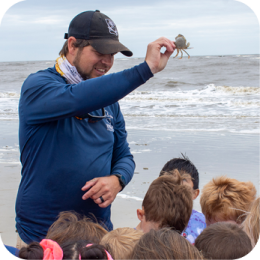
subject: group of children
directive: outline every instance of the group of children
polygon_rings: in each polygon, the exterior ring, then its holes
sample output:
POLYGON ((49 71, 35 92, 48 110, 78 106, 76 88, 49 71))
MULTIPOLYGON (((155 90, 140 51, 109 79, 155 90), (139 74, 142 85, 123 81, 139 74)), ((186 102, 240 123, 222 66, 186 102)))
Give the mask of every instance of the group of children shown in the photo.
POLYGON ((64 259, 194 259, 238 259, 248 254, 257 243, 259 235, 260 207, 260 197, 256 198, 256 190, 252 182, 243 182, 223 176, 215 178, 203 187, 200 201, 202 213, 193 210, 193 200, 197 198, 200 192, 199 187, 199 174, 196 168, 186 156, 181 158, 175 158, 166 163, 157 179, 152 182, 144 198, 141 209, 137 209, 137 216, 140 222, 136 228, 118 228, 110 232, 87 217, 81 216, 74 212, 61 212, 58 218, 49 229, 46 238, 39 243, 34 242, 20 249, 19 257, 23 259, 42 259, 46 260, 55 259, 59 260, 64 259))

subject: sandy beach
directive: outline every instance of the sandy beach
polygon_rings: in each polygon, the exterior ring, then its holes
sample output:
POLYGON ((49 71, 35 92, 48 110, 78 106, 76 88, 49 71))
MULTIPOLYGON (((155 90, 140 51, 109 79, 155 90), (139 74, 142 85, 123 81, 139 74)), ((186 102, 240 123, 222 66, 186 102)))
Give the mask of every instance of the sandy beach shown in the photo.
MULTIPOLYGON (((175 157, 179 157, 181 153, 186 154, 199 170, 200 176, 200 189, 215 176, 223 175, 243 181, 250 181, 254 183, 259 195, 259 136, 255 134, 241 134, 226 132, 207 132, 143 130, 128 129, 128 141, 136 163, 136 167, 134 177, 127 187, 120 193, 119 193, 112 206, 112 220, 115 228, 120 227, 134 227, 139 223, 136 214, 136 209, 141 208, 142 200, 151 182, 158 177, 160 170, 167 161, 175 157)), ((0 232, 3 242, 8 245, 15 246, 17 233, 15 231, 15 204, 16 196, 21 176, 21 166, 19 162, 18 137, 18 121, 8 121, 2 120, 1 123, 0 147, 1 151, 0 174, 0 195, 1 199, 0 206, 0 232)), ((200 210, 199 197, 194 202, 194 209, 200 210)))

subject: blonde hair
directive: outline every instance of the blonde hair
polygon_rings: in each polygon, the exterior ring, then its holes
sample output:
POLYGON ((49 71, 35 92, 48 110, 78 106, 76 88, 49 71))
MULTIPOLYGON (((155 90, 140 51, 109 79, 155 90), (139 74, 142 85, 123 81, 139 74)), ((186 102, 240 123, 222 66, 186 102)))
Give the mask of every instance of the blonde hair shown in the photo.
POLYGON ((244 212, 249 210, 251 205, 255 198, 256 194, 256 190, 254 185, 250 182, 241 182, 235 179, 232 179, 225 176, 221 176, 214 179, 205 185, 202 190, 202 194, 200 199, 201 209, 207 220, 215 219, 216 215, 221 216, 221 220, 233 220, 239 223, 239 221, 244 219, 239 218, 244 212))
POLYGON ((107 251, 109 251, 113 259, 129 259, 134 247, 139 240, 143 234, 143 232, 132 228, 124 227, 126 228, 118 228, 106 234, 102 239, 100 243, 102 245, 106 248, 107 251))
POLYGON ((253 247, 256 245, 259 238, 260 228, 260 197, 258 197, 253 203, 250 212, 246 214, 246 217, 244 221, 241 225, 241 226, 245 232, 246 232, 249 237, 251 241, 252 247, 253 247))

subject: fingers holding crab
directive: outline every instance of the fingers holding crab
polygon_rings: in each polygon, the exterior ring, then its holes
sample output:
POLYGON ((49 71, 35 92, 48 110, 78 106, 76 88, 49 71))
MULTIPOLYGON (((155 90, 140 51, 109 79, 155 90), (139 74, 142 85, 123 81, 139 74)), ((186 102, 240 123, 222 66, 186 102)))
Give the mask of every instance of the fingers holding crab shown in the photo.
POLYGON ((152 73, 154 74, 164 69, 168 61, 168 60, 174 51, 175 49, 175 43, 164 37, 161 37, 153 42, 149 43, 147 47, 147 50, 145 60, 150 68, 152 73), (161 53, 161 50, 164 46, 166 49, 164 53, 161 53))

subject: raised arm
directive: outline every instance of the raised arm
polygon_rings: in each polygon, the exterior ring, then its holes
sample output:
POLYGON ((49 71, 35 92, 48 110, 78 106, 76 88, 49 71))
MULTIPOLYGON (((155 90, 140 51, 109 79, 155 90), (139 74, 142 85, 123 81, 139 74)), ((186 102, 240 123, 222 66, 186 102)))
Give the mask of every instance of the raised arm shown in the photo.
POLYGON ((79 116, 112 104, 125 96, 153 76, 146 62, 124 71, 84 81, 78 84, 66 84, 64 79, 54 72, 50 73, 43 72, 34 74, 28 77, 22 88, 19 109, 23 117, 27 124, 38 124, 75 116, 79 116))

